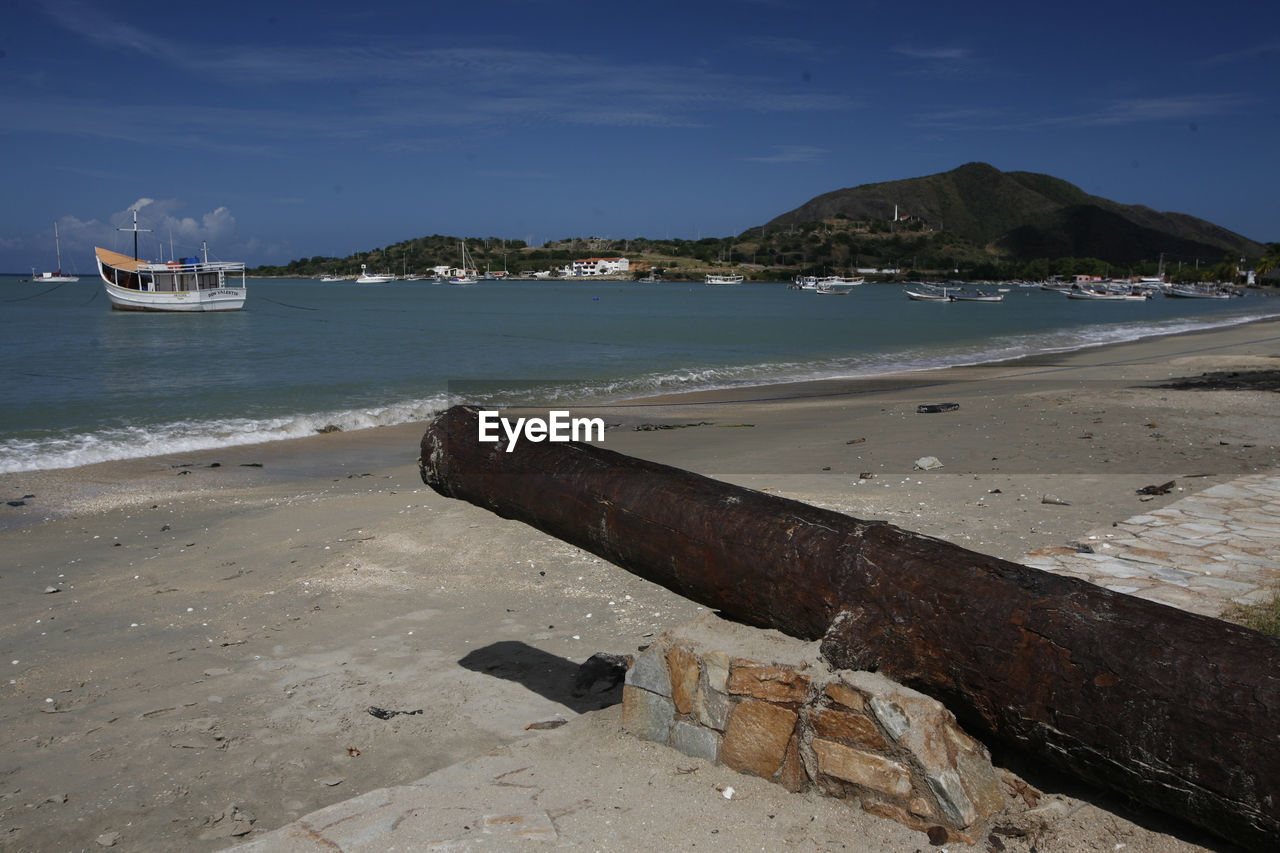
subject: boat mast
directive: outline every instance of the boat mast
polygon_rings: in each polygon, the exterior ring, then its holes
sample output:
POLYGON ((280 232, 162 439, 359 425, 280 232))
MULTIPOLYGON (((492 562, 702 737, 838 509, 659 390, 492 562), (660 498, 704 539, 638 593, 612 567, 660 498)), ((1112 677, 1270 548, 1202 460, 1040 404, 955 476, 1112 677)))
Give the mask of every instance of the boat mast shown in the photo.
POLYGON ((149 232, 153 229, 139 229, 137 223, 137 212, 135 208, 133 211, 133 223, 131 228, 117 228, 117 231, 132 231, 134 235, 134 260, 138 261, 138 232, 149 232))
POLYGON ((60 241, 59 240, 57 222, 54 222, 55 236, 55 246, 57 257, 57 265, 58 275, 61 275, 60 241))

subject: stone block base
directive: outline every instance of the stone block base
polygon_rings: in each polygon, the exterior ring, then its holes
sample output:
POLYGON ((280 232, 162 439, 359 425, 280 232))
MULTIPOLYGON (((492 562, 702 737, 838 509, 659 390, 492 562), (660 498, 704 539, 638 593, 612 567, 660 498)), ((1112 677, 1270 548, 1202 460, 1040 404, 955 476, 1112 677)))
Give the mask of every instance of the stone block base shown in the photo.
POLYGON ((672 746, 680 751, 776 782, 794 793, 812 788, 831 796, 856 800, 868 811, 929 833, 972 843, 985 837, 986 821, 1005 806, 999 777, 984 746, 960 730, 953 715, 935 700, 874 673, 830 670, 819 656, 817 644, 731 623, 709 614, 661 636, 628 669, 623 696, 623 728, 639 737, 672 746))

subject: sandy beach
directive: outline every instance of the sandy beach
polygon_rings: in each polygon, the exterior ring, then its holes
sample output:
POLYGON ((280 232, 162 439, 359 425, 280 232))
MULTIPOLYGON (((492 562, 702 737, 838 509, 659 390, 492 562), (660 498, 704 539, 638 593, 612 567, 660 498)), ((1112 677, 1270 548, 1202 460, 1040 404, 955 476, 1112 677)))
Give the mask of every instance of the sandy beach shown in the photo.
MULTIPOLYGON (((527 726, 591 713, 613 698, 570 690, 578 665, 596 652, 629 653, 703 608, 532 529, 435 494, 420 481, 416 460, 422 424, 0 477, 6 506, 0 507, 0 635, 5 673, 0 692, 0 850, 217 849, 260 835, 321 807, 379 788, 407 783, 504 745, 577 731, 574 750, 619 756, 609 771, 629 779, 633 760, 687 764, 686 758, 618 747, 616 729, 595 715, 552 733, 527 726)), ((1245 474, 1280 469, 1280 408, 1268 382, 1227 389, 1243 374, 1280 368, 1280 321, 1270 321, 1007 363, 883 377, 703 393, 572 411, 606 420, 605 447, 869 519, 881 519, 1011 561, 1245 474), (1223 373, 1204 387, 1172 388, 1166 382, 1223 373), (1172 481, 1167 495, 1138 495, 1137 489, 1172 481), (958 403, 953 411, 920 413, 919 405, 958 403), (942 467, 919 471, 914 463, 935 456, 942 467)), ((1198 850, 1213 845, 1196 832, 1089 797, 1038 850, 1198 850)), ((802 849, 830 849, 839 819, 867 834, 868 849, 925 849, 929 839, 838 804, 846 817, 788 823, 787 843, 802 849)), ((682 793, 686 822, 698 821, 698 798, 682 793)), ((740 850, 727 833, 707 845, 740 850)), ((815 810, 811 797, 794 797, 795 808, 815 810)))

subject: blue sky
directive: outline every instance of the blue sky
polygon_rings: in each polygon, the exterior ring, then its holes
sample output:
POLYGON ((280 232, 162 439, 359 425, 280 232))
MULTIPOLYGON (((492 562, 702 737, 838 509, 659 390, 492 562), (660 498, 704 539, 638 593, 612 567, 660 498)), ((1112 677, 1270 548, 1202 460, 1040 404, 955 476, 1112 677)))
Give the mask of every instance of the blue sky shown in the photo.
POLYGON ((427 234, 506 237, 538 243, 569 236, 694 238, 737 234, 832 189, 943 172, 970 161, 1051 174, 1106 198, 1199 216, 1263 242, 1280 238, 1280 5, 1255 2, 1150 2, 998 3, 602 0, 488 0, 484 2, 221 2, 215 5, 121 0, 8 0, 0 11, 0 189, 0 271, 53 268, 53 222, 59 223, 64 267, 92 272, 91 246, 124 247, 129 208, 183 255, 208 240, 212 256, 258 264, 368 249, 427 234))

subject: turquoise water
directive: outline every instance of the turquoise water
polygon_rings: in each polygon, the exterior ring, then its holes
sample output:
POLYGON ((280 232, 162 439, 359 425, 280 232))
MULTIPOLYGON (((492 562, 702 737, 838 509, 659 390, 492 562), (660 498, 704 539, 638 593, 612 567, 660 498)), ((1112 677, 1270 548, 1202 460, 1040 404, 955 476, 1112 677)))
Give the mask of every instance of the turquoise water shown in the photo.
POLYGON ((423 420, 462 397, 470 401, 579 403, 746 384, 859 375, 1014 358, 1280 315, 1280 299, 1254 293, 1242 300, 1187 300, 1160 298, 1141 303, 1071 302, 1059 294, 1014 287, 1000 304, 909 302, 898 285, 863 285, 844 297, 827 297, 769 282, 715 288, 699 284, 484 282, 464 288, 421 282, 376 285, 324 284, 309 280, 250 280, 247 307, 236 313, 199 315, 112 312, 97 280, 86 276, 77 283, 52 287, 0 277, 0 472, 65 467, 93 462, 310 435, 329 423, 346 430, 423 420))

